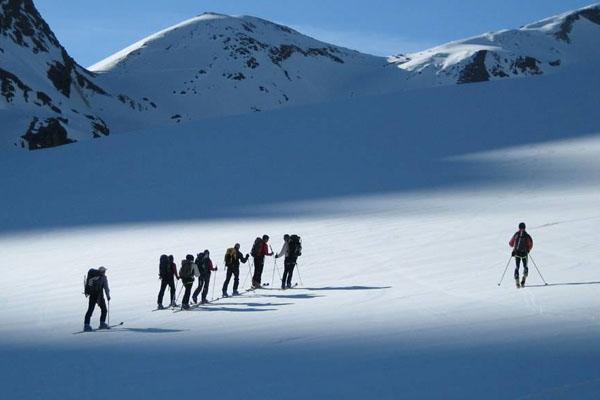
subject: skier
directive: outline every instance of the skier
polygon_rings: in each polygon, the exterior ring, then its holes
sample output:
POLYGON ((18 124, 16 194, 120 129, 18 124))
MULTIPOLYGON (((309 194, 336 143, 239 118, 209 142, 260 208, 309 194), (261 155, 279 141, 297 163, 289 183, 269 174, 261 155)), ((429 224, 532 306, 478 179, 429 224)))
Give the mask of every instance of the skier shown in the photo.
POLYGON ((273 252, 269 252, 268 242, 270 237, 266 234, 261 237, 256 239, 252 249, 251 253, 253 257, 255 270, 252 280, 252 288, 256 289, 261 287, 261 281, 265 258, 265 256, 273 256, 273 252))
POLYGON ((186 310, 190 308, 189 303, 190 296, 195 277, 199 277, 200 275, 198 267, 194 262, 194 258, 192 254, 188 254, 185 260, 182 260, 182 265, 179 272, 180 277, 185 290, 184 296, 182 300, 182 310, 186 310))
POLYGON ((228 297, 227 291, 230 280, 233 274, 234 278, 233 291, 232 295, 239 295, 238 289, 239 283, 239 272, 240 260, 242 263, 246 263, 249 257, 249 254, 243 255, 240 251, 240 244, 236 243, 234 247, 227 250, 225 257, 225 265, 227 268, 227 272, 225 281, 223 285, 222 292, 223 297, 228 297))
POLYGON ((172 255, 169 256, 163 255, 160 257, 159 268, 159 277, 161 280, 161 285, 157 301, 159 310, 165 309, 162 304, 164 293, 167 286, 169 286, 170 290, 170 307, 177 307, 175 299, 175 294, 176 292, 174 276, 178 281, 180 278, 178 274, 176 266, 173 261, 174 259, 172 255))
POLYGON ((284 243, 280 252, 275 255, 275 259, 284 256, 284 273, 283 275, 281 289, 291 288, 292 287, 291 283, 294 269, 296 265, 298 256, 301 255, 301 245, 300 236, 294 235, 284 234, 284 243))
POLYGON ((526 231, 526 224, 522 221, 518 227, 519 229, 512 237, 509 242, 509 246, 513 249, 512 254, 515 258, 516 266, 514 276, 517 288, 524 287, 528 273, 528 255, 533 247, 533 239, 526 231), (523 276, 521 281, 519 281, 519 269, 522 260, 523 266, 523 276))
POLYGON ((199 272, 198 285, 193 295, 193 302, 196 303, 198 302, 198 296, 202 290, 201 304, 205 304, 208 303, 207 298, 208 291, 211 274, 211 271, 216 271, 217 269, 213 264, 209 256, 209 250, 206 250, 202 253, 198 254, 196 261, 198 268, 199 272))
POLYGON ((84 324, 84 331, 87 332, 92 331, 90 320, 96 305, 100 307, 101 312, 99 329, 110 329, 110 327, 106 324, 107 308, 103 293, 106 293, 106 298, 110 303, 110 291, 106 274, 106 268, 102 266, 96 270, 97 269, 90 269, 87 274, 84 292, 86 297, 89 297, 88 309, 85 315, 84 324))

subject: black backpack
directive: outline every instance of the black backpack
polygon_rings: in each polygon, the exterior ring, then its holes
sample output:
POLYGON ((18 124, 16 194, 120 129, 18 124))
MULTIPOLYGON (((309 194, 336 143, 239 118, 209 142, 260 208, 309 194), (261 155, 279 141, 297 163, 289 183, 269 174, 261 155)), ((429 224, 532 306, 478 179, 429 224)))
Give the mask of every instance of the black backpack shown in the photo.
POLYGON ((182 260, 182 265, 179 272, 180 278, 185 281, 193 280, 194 278, 194 273, 191 261, 186 259, 187 260, 182 260))
POLYGON ((95 269, 90 269, 87 274, 84 292, 87 295, 97 294, 101 292, 102 288, 102 275, 100 271, 95 269))
POLYGON ((251 250, 251 253, 252 257, 257 257, 262 248, 263 242, 264 241, 260 238, 258 236, 255 240, 255 241, 251 250))
POLYGON ((159 263, 159 276, 164 279, 168 278, 172 275, 170 265, 169 259, 168 259, 167 255, 161 255, 159 263))
POLYGON ((296 258, 302 255, 302 244, 301 237, 297 235, 293 234, 292 236, 291 234, 288 244, 288 257, 291 257, 296 258))
POLYGON ((515 246, 514 251, 515 249, 516 254, 523 256, 527 255, 528 251, 528 243, 529 235, 525 232, 518 232, 514 235, 516 235, 515 246))

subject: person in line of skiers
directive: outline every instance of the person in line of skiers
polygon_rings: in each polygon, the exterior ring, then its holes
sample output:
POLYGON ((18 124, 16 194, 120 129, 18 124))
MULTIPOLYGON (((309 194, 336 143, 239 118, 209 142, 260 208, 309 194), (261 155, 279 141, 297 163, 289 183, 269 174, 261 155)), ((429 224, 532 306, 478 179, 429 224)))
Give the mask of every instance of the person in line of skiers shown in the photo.
POLYGON ((227 292, 229 283, 233 274, 234 277, 233 290, 232 295, 239 295, 238 289, 239 283, 239 274, 240 260, 242 263, 246 263, 249 257, 249 253, 244 257, 243 253, 240 250, 240 244, 236 243, 233 248, 229 248, 226 252, 224 261, 227 269, 226 279, 223 285, 222 292, 223 297, 229 297, 227 292))
POLYGON ((209 250, 205 250, 203 253, 199 253, 196 259, 196 263, 200 274, 198 278, 198 285, 194 293, 192 298, 194 303, 198 303, 198 296, 202 291, 201 304, 205 304, 208 303, 207 298, 208 291, 211 274, 212 271, 216 271, 218 267, 213 267, 213 264, 209 256, 209 250))
POLYGON ((296 266, 296 262, 298 258, 294 256, 290 253, 290 236, 286 233, 283 237, 283 246, 281 247, 281 251, 277 254, 275 254, 275 258, 284 257, 283 262, 283 277, 281 280, 281 289, 290 289, 292 286, 292 277, 294 274, 294 267, 296 266))
POLYGON ((192 254, 188 254, 185 260, 182 260, 182 265, 179 272, 179 275, 182 281, 183 286, 185 290, 184 296, 182 300, 182 309, 186 310, 190 308, 189 303, 191 292, 195 277, 199 277, 200 273, 197 266, 194 262, 194 258, 192 254))
POLYGON ((265 256, 271 256, 274 254, 269 251, 268 242, 270 237, 266 234, 261 237, 256 239, 251 252, 254 262, 254 273, 252 281, 252 287, 255 289, 261 287, 262 275, 265 260, 265 256))
POLYGON ((87 274, 85 287, 84 290, 85 296, 89 298, 88 309, 85 315, 84 322, 84 331, 88 332, 92 330, 90 323, 90 320, 96 305, 100 307, 101 312, 100 319, 100 325, 98 329, 110 329, 110 327, 106 324, 107 308, 104 297, 104 293, 106 294, 106 298, 110 303, 110 291, 106 274, 106 268, 102 266, 96 270, 97 269, 90 269, 87 274))
POLYGON ((161 255, 159 265, 159 277, 161 280, 161 285, 157 301, 159 311, 160 310, 164 309, 163 302, 164 293, 167 286, 170 288, 170 307, 177 307, 175 296, 176 292, 175 279, 179 280, 180 278, 177 271, 176 264, 172 261, 174 261, 173 255, 168 256, 166 255, 161 255))
POLYGON ((517 288, 524 287, 528 276, 528 256, 533 247, 533 239, 526 231, 526 224, 522 221, 518 227, 519 229, 512 237, 509 242, 509 246, 513 249, 512 254, 515 258, 516 267, 515 269, 514 276, 517 288), (519 272, 521 261, 523 264, 523 276, 521 281, 519 281, 519 272))

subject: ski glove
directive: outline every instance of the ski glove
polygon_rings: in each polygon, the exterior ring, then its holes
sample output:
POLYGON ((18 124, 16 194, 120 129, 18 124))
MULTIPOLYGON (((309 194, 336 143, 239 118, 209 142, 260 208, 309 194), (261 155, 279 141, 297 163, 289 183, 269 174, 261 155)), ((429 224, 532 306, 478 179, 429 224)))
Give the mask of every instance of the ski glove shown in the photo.
POLYGON ((107 296, 107 300, 110 302, 111 301, 111 297, 109 296, 107 296))

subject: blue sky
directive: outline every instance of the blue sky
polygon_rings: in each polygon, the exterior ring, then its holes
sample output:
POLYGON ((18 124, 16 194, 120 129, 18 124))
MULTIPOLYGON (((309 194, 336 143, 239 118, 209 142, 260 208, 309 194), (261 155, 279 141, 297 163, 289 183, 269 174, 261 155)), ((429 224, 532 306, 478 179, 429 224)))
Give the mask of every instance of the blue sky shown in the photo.
POLYGON ((594 0, 419 0, 191 0, 105 0, 101 1, 77 0, 34 0, 39 10, 72 56, 82 65, 88 66, 150 34, 206 11, 210 11, 233 15, 253 15, 287 25, 319 39, 373 54, 386 55, 419 50, 449 41, 504 28, 512 28, 562 12, 592 4, 594 0))

